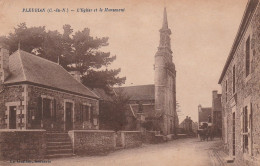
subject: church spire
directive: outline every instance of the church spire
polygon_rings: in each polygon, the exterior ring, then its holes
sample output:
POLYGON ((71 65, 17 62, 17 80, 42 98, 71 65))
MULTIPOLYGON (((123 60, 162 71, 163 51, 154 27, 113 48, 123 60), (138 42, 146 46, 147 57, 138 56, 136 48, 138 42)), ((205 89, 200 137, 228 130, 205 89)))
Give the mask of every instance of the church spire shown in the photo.
POLYGON ((163 29, 168 29, 167 13, 166 8, 167 7, 164 7, 163 21, 162 28, 163 29))
POLYGON ((165 49, 169 51, 171 53, 172 53, 171 48, 171 43, 170 45, 171 38, 170 40, 171 31, 168 27, 167 15, 166 6, 164 9, 163 15, 163 19, 162 28, 160 30, 160 41, 159 45, 158 50, 159 51, 163 49, 165 49))

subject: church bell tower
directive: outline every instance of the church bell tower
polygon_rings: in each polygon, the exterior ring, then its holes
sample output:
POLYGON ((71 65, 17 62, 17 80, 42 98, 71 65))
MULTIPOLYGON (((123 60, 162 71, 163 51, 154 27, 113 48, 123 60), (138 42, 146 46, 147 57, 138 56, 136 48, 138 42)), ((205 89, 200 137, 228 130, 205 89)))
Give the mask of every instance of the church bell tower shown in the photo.
POLYGON ((163 17, 163 21, 162 28, 159 30, 160 34, 160 41, 159 45, 158 50, 155 55, 155 108, 155 112, 158 117, 157 127, 158 127, 162 135, 167 135, 172 134, 176 132, 175 130, 178 124, 178 119, 176 111, 176 72, 174 63, 172 62, 172 58, 171 41, 170 34, 171 36, 171 31, 168 27, 167 13, 166 8, 164 8, 163 17))

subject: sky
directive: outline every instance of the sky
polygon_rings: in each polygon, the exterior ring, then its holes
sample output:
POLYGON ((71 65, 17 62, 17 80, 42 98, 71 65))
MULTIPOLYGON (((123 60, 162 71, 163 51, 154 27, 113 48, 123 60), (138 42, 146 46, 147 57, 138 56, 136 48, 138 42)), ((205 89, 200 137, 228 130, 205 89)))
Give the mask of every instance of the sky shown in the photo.
POLYGON ((179 118, 181 122, 188 115, 196 122, 198 118, 198 105, 200 104, 204 107, 211 107, 212 103, 212 91, 217 90, 221 93, 220 85, 218 85, 218 81, 239 27, 247 2, 247 0, 141 0, 75 0, 71 1, 67 0, 0 0, 0 35, 6 35, 12 31, 20 22, 26 22, 27 26, 45 26, 47 30, 59 30, 61 33, 63 24, 70 24, 75 31, 88 27, 92 36, 103 37, 109 37, 109 46, 102 49, 118 57, 109 68, 121 68, 120 76, 126 76, 127 80, 124 86, 133 85, 154 84, 154 72, 153 67, 155 54, 159 45, 159 30, 162 26, 163 10, 166 5, 167 10, 169 27, 172 32, 171 39, 171 43, 173 54, 173 61, 175 64, 177 73, 176 82, 176 93, 181 112, 179 118), (46 12, 41 13, 37 12, 22 12, 24 8, 45 8, 46 12), (124 9, 124 12, 100 12, 99 8, 124 9), (54 12, 56 8, 60 9, 65 8, 69 10, 76 10, 73 12, 54 12), (92 12, 75 12, 81 8, 88 9, 92 9, 92 12), (48 9, 52 9, 52 12, 47 13, 48 9), (97 12, 93 11, 97 8, 97 12))

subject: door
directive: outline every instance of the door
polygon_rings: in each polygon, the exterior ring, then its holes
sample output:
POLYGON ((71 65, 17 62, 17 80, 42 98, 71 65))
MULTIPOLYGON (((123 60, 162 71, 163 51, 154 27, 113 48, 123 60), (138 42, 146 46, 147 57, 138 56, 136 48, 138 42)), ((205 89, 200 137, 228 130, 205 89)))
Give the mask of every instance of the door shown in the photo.
POLYGON ((232 153, 234 157, 235 155, 235 113, 236 112, 232 113, 232 140, 233 138, 232 142, 233 152, 232 153))
POLYGON ((16 129, 16 118, 17 120, 16 115, 16 106, 11 106, 9 109, 9 129, 16 129))
POLYGON ((43 117, 43 128, 47 130, 51 130, 51 125, 52 121, 51 116, 51 100, 46 98, 44 98, 43 101, 43 109, 42 113, 43 117))
POLYGON ((66 102, 65 107, 65 130, 71 130, 72 128, 72 110, 73 104, 69 102, 66 102))

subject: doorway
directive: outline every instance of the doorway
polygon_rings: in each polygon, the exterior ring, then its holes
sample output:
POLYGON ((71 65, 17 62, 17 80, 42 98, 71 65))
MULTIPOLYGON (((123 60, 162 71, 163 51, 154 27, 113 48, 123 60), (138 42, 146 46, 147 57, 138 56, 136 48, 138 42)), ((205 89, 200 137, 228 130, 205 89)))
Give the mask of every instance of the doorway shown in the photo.
POLYGON ((16 118, 17 120, 16 111, 16 106, 10 106, 9 109, 9 129, 16 129, 16 118))
POLYGON ((68 102, 66 102, 65 105, 65 130, 67 130, 67 131, 72 129, 72 124, 73 126, 72 119, 73 104, 74 103, 68 102))
POLYGON ((43 108, 42 113, 43 117, 42 115, 43 121, 43 128, 47 130, 50 130, 51 128, 51 99, 45 98, 43 98, 42 104, 43 102, 43 107, 41 108, 43 108))

